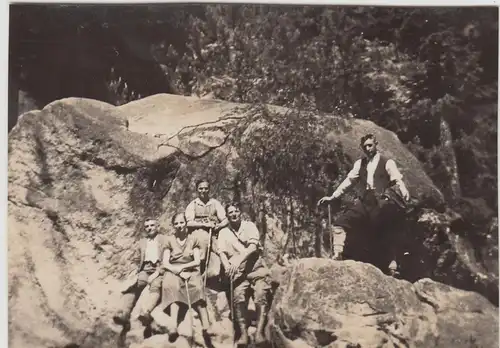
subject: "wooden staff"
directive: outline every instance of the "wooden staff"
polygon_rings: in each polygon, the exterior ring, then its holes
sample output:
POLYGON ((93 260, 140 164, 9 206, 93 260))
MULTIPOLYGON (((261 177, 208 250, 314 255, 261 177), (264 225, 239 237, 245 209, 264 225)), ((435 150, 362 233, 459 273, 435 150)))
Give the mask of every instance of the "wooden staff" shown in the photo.
POLYGON ((209 242, 207 248, 205 264, 205 268, 203 278, 203 298, 206 299, 206 288, 208 273, 208 269, 212 245, 212 236, 213 230, 211 227, 209 230, 209 242))
POLYGON ((330 256, 333 256, 333 247, 334 237, 332 228, 331 223, 331 206, 332 205, 328 204, 328 227, 330 238, 330 256))
POLYGON ((236 335, 235 322, 234 303, 234 281, 232 276, 230 279, 230 305, 231 317, 233 332, 233 341, 235 342, 236 335))
POLYGON ((192 306, 189 293, 188 279, 184 279, 187 297, 188 305, 188 311, 190 312, 191 326, 191 335, 190 346, 191 348, 194 340, 194 317, 192 311, 192 306))

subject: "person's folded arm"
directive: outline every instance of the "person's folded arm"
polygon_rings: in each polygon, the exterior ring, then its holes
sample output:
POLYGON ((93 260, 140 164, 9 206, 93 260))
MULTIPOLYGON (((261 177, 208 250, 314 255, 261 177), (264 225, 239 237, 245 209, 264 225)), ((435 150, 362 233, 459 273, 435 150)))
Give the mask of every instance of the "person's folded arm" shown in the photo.
POLYGON ((223 252, 219 254, 221 261, 222 265, 226 271, 226 272, 228 271, 230 267, 230 263, 228 258, 225 252, 223 252))
POLYGON ((214 230, 218 231, 227 226, 229 222, 224 208, 220 202, 216 201, 215 205, 217 216, 219 221, 220 222, 215 225, 214 230))
POLYGON ((171 251, 168 249, 166 249, 164 253, 162 268, 175 274, 179 274, 181 271, 179 266, 171 264, 170 261, 171 251))
POLYGON ((199 266, 201 263, 200 249, 198 248, 194 248, 193 251, 193 256, 194 260, 190 262, 184 264, 180 264, 179 267, 179 268, 181 271, 188 270, 195 267, 199 266))

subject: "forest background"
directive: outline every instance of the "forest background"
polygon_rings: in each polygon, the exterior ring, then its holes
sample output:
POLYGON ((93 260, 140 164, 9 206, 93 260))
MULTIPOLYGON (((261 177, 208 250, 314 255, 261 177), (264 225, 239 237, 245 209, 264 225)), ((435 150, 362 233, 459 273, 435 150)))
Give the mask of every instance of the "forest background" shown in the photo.
POLYGON ((498 9, 485 7, 447 8, 335 7, 317 6, 221 5, 172 4, 139 6, 46 5, 10 5, 9 70, 9 131, 21 113, 65 97, 88 97, 119 105, 153 94, 168 93, 213 98, 259 106, 270 104, 291 107, 302 112, 290 116, 287 122, 276 123, 264 136, 254 139, 255 145, 247 156, 261 164, 257 171, 271 168, 273 174, 260 178, 277 193, 316 197, 328 181, 328 156, 317 143, 321 137, 317 127, 310 127, 311 115, 335 114, 345 117, 369 120, 396 133, 399 138, 418 158, 436 185, 444 194, 448 205, 464 216, 470 226, 480 228, 497 215, 497 106, 498 54, 498 9), (318 164, 327 174, 318 179, 318 164))

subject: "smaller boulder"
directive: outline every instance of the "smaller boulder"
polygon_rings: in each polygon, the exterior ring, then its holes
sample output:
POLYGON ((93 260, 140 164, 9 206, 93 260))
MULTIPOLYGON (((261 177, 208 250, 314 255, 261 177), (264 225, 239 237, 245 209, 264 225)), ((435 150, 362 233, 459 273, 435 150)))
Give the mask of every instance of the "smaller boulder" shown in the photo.
POLYGON ((272 339, 285 346, 294 347, 294 342, 313 347, 325 346, 334 347, 391 347, 395 346, 426 347, 493 347, 498 345, 498 315, 495 307, 479 294, 463 291, 426 279, 413 284, 384 275, 380 270, 371 265, 353 261, 335 261, 326 259, 311 258, 296 260, 281 277, 281 283, 274 300, 269 329, 272 334, 272 339))

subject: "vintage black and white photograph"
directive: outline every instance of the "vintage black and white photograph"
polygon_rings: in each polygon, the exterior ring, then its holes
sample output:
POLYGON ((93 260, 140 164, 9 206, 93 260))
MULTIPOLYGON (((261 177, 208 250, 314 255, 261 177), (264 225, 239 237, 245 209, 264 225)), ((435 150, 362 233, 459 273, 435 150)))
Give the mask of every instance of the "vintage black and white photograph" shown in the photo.
POLYGON ((490 6, 436 6, 368 5, 358 4, 214 3, 10 3, 8 11, 8 123, 7 278, 9 348, 492 348, 499 346, 498 194, 497 153, 499 8, 491 2, 490 6))

